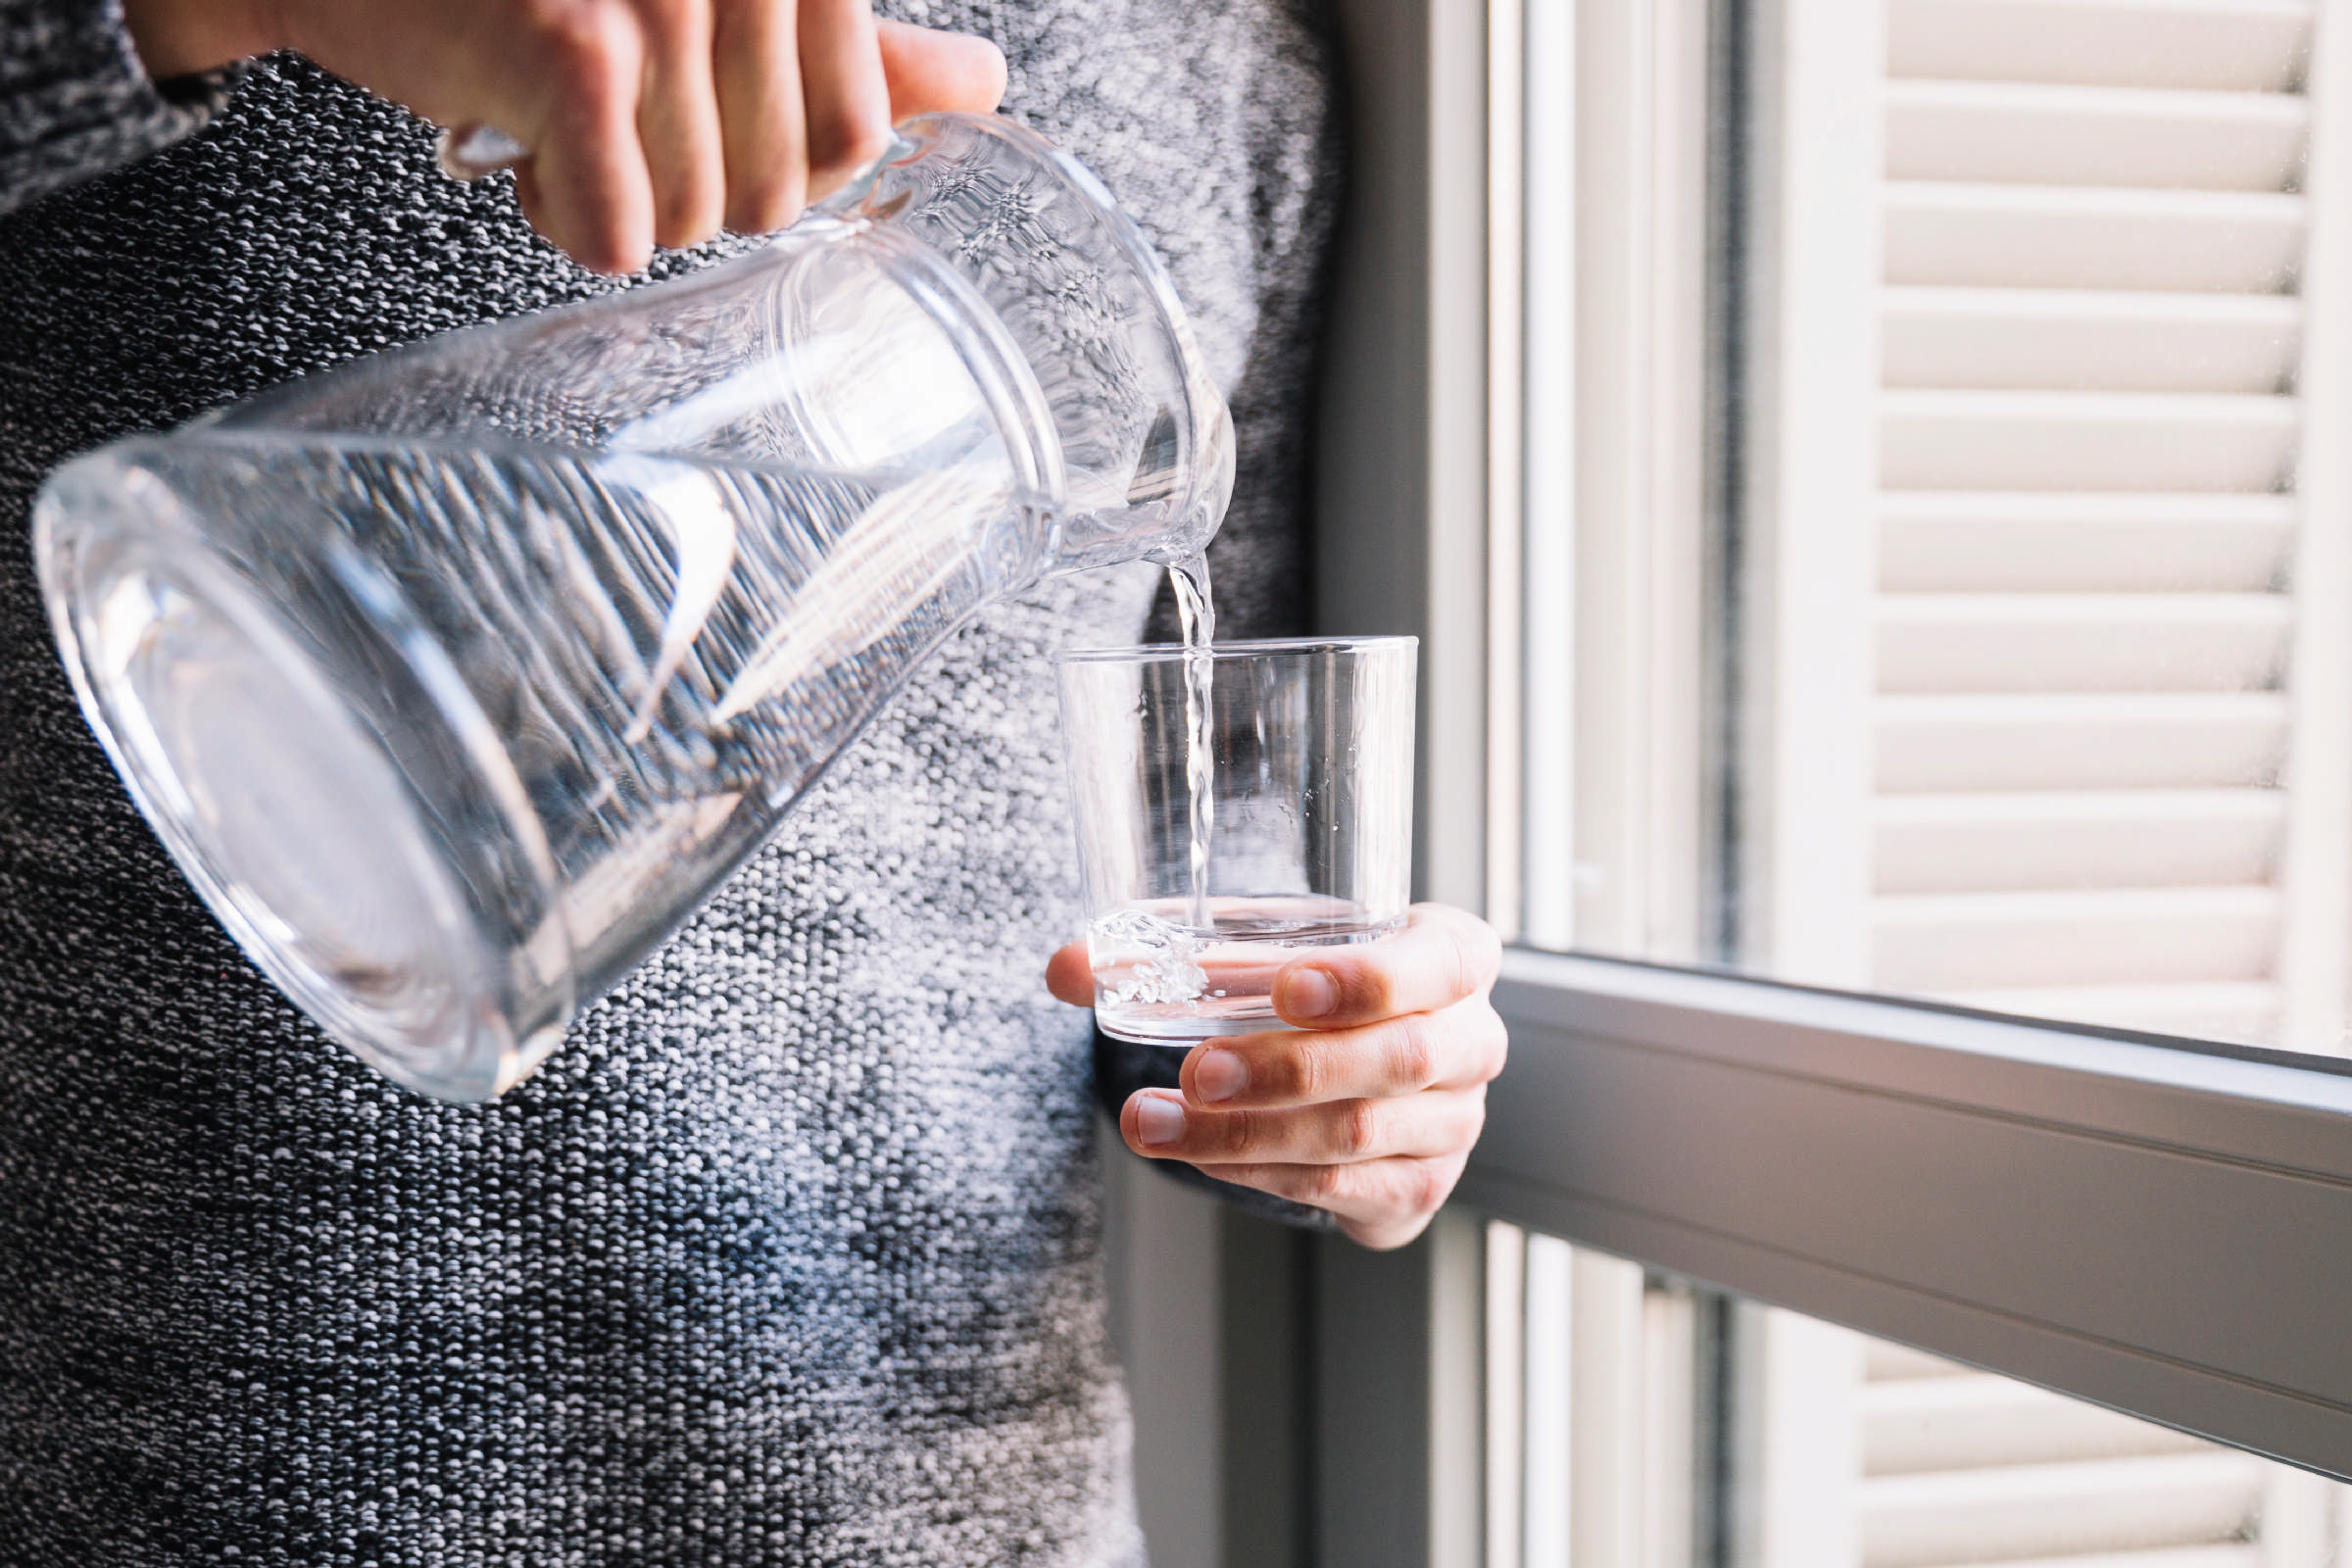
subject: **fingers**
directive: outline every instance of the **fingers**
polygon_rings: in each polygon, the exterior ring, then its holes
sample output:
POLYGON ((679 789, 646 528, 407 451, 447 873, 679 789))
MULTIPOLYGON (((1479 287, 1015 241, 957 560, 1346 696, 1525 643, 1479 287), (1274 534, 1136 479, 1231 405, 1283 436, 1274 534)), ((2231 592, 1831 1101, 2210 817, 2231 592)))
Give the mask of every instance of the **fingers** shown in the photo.
POLYGON ((296 46, 325 68, 446 125, 493 125, 532 150, 515 173, 525 213, 546 236, 590 269, 616 273, 646 267, 656 243, 679 248, 706 240, 721 222, 750 233, 779 228, 887 148, 893 117, 942 109, 990 110, 1004 93, 1004 56, 984 40, 906 26, 877 27, 865 0, 413 0, 405 7, 314 0, 238 0, 236 14, 269 12, 271 31, 231 35, 217 25, 197 36, 154 24, 155 0, 132 0, 142 45, 162 60, 206 59, 222 49, 296 46))
POLYGON ((798 216, 808 200, 808 151, 796 7, 787 0, 722 0, 714 28, 713 54, 726 174, 725 223, 739 233, 760 233, 785 226, 798 216))
POLYGON ((1058 1000, 1074 1006, 1091 1006, 1096 999, 1088 946, 1081 942, 1067 945, 1055 952, 1049 961, 1047 972, 1048 990, 1058 1000))
POLYGON ((640 0, 646 21, 647 56, 644 74, 645 90, 636 121, 653 191, 655 241, 670 248, 686 248, 711 237, 722 220, 726 195, 719 107, 712 79, 713 25, 710 0, 640 0))
POLYGON ((887 148, 892 123, 912 115, 941 110, 991 111, 1000 102, 1006 78, 1004 57, 994 44, 980 38, 873 20, 866 0, 721 0, 712 44, 726 173, 725 223, 741 233, 764 232, 784 226, 887 148))
POLYGON ((800 51, 803 98, 807 122, 808 199, 818 200, 843 184, 854 172, 882 154, 890 146, 892 102, 868 0, 800 0, 800 51))
POLYGON ((654 196, 637 122, 639 90, 645 67, 644 37, 625 13, 611 6, 586 6, 571 12, 543 40, 551 61, 553 95, 542 121, 524 128, 534 152, 525 212, 547 237, 589 269, 610 272, 634 271, 649 263, 654 236, 654 196))
POLYGON ((1427 1093, 1397 1100, 1358 1100, 1275 1110, 1203 1111, 1167 1091, 1139 1090, 1122 1108, 1121 1130, 1131 1148, 1148 1157, 1181 1159, 1212 1171, 1221 1165, 1304 1164, 1340 1165, 1396 1157, 1433 1157, 1468 1151, 1484 1126, 1484 1085, 1469 1089, 1427 1093))
POLYGON ((1341 1229, 1357 1243, 1378 1251, 1403 1246, 1421 1233, 1457 1184, 1467 1159, 1466 1152, 1434 1157, 1395 1157, 1345 1165, 1309 1165, 1203 1166, 1204 1172, 1217 1179, 1329 1211, 1341 1220, 1341 1229))
POLYGON ((1274 999, 1280 1016, 1298 1027, 1326 1030, 1367 1023, 1407 1013, 1438 1010, 1490 988, 1498 972, 1501 946, 1494 929, 1465 910, 1428 903, 1413 906, 1404 932, 1361 947, 1327 952, 1289 963, 1275 982, 1274 999))
MULTIPOLYGON (((1490 926, 1463 911, 1428 904, 1415 906, 1403 933, 1361 948, 1319 953, 1287 964, 1274 980, 1277 1007, 1298 1030, 1224 1038, 1196 1047, 1180 1069, 1181 1094, 1141 1090, 1121 1108, 1120 1129, 1129 1147, 1146 1157, 1185 1160, 1211 1176, 1329 1210, 1351 1238, 1372 1249, 1400 1246, 1418 1234, 1451 1191, 1483 1127, 1486 1086, 1503 1067, 1507 1033, 1488 999, 1499 966, 1499 943, 1490 926)), ((1091 991, 1083 947, 1072 945, 1049 964, 1049 985, 1071 1002, 1091 991)))
POLYGON ((1180 1079, 1186 1097, 1197 1106, 1226 1109, 1282 1107, 1344 1100, 1408 1096, 1432 1089, 1458 1089, 1487 1083, 1501 1071, 1507 1053, 1507 1030, 1482 993, 1435 1013, 1413 1013, 1348 1030, 1304 1033, 1281 1032, 1230 1037, 1197 1046, 1182 1065, 1180 1079))
POLYGON ((919 114, 942 111, 993 113, 1002 101, 1007 82, 1006 59, 995 43, 973 35, 939 31, 892 22, 878 22, 877 40, 889 91, 890 119, 894 123, 919 114))

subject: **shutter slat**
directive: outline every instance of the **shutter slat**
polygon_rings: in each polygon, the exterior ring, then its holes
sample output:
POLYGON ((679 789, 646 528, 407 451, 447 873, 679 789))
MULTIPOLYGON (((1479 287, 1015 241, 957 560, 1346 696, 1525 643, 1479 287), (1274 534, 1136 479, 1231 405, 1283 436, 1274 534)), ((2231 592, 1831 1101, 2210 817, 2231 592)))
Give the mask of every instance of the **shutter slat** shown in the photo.
POLYGON ((1891 1341, 1870 1339, 1865 1342, 1865 1377, 1871 1382, 1924 1378, 1967 1377, 1980 1375, 1970 1367, 1891 1341))
POLYGON ((1886 493, 1881 497, 1880 566, 1882 588, 1890 591, 2084 591, 2180 590, 2250 591, 2270 588, 2282 578, 2289 564, 2298 514, 2295 499, 2286 495, 1946 492, 1886 493))
POLYGON ((2216 885, 2262 880, 2273 864, 2284 814, 2283 797, 2276 790, 2246 790, 1991 793, 1881 797, 1874 805, 1875 885, 1882 894, 2216 885))
POLYGON ((2277 393, 2288 385, 2300 348, 2300 303, 2292 297, 2062 290, 1896 287, 1882 292, 1882 383, 1888 387, 2075 390, 2209 393, 2277 393))
POLYGON ((1938 991, 1935 1000, 1996 1013, 2060 1020, 2189 1037, 2258 1043, 2273 1039, 2280 1008, 2279 988, 2267 981, 2100 986, 2082 986, 1938 991))
POLYGON ((1868 1383, 1857 1394, 1864 1473, 1871 1476, 1930 1473, 1967 1468, 2076 1462, 2104 1458, 2197 1451, 2209 1446, 2201 1440, 1999 1376, 1978 1374, 1868 1383))
POLYGON ((2266 978, 2274 961, 2280 903, 2277 890, 2261 886, 1883 896, 1870 903, 1875 976, 1882 985, 1906 993, 2061 985, 2234 981, 2266 978))
POLYGON ((1886 93, 1886 174, 1896 179, 2271 191, 2290 187, 2298 173, 2307 134, 2307 110, 2300 96, 2271 93, 2183 92, 2105 87, 1910 80, 1890 82, 1886 93))
POLYGON ((2226 90, 2286 90, 2299 83, 2313 21, 2308 0, 1894 0, 1887 13, 1889 74, 1895 76, 1955 77, 1993 81, 2036 81, 2226 90))
POLYGON ((1880 690, 1889 693, 2040 691, 2243 691, 2276 685, 2292 630, 2289 601, 2278 594, 1908 594, 1880 596, 1876 608, 1880 690))
POLYGON ((1956 1565, 1952 1568, 2266 1568, 2268 1560, 2259 1544, 2233 1544, 2120 1552, 2073 1553, 2053 1558, 2010 1559, 1956 1565))
POLYGON ((2300 258, 2305 220, 2302 198, 2286 194, 1896 181, 1885 186, 1885 283, 1902 284, 2199 291, 2276 292, 2289 284, 2300 258))
POLYGON ((1880 698, 1874 707, 1879 789, 1889 794, 1975 790, 2234 787, 2274 784, 2286 737, 2289 709, 2278 693, 1921 696, 1880 698))
POLYGON ((2008 1466, 1929 1475, 1870 1478, 1859 1485, 1862 1559, 1867 1568, 1914 1568, 2086 1550, 2227 1543, 2254 1523, 2260 1506, 2265 1462, 2250 1455, 2211 1450, 2196 1453, 2101 1460, 2081 1464, 2008 1466))
POLYGON ((1888 489, 2273 491, 2287 477, 2299 426, 2296 401, 2285 397, 1895 389, 1881 393, 1881 482, 1888 489))

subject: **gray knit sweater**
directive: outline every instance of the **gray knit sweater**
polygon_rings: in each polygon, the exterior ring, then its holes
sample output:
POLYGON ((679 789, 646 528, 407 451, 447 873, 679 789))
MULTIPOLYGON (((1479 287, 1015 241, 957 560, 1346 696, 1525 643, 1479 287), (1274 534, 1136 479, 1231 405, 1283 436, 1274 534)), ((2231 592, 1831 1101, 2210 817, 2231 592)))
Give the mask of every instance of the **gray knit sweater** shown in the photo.
MULTIPOLYGON (((22 531, 33 486, 64 456, 386 345, 607 289, 529 234, 503 180, 460 187, 433 172, 428 127, 290 57, 161 91, 143 79, 110 0, 0 0, 0 1564, 908 1565, 1137 1563, 1123 1396, 1105 1345, 1090 1029, 1041 992, 1042 959, 1075 929, 1075 882, 1051 717, 1050 650, 1140 634, 1155 583, 1137 569, 1050 583, 957 636, 722 897, 581 1023, 546 1070, 497 1103, 455 1107, 397 1091, 324 1040, 255 973, 183 885, 126 800, 77 714, 52 650, 22 531)), ((1216 565, 1232 625, 1274 630, 1301 614, 1297 491, 1308 317, 1333 188, 1321 38, 1303 0, 914 0, 896 14, 992 34, 1013 63, 1007 109, 1081 152, 1161 245, 1238 412, 1243 481, 1216 565)))

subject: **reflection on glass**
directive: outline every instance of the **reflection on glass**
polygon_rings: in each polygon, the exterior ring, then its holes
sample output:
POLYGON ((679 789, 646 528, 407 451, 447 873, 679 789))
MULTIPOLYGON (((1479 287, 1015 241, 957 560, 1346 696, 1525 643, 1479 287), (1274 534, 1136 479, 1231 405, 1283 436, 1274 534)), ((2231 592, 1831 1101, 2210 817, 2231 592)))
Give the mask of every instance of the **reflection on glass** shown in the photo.
POLYGON ((1489 1231, 1489 1568, 2331 1568, 2342 1559, 2352 1488, 2105 1409, 1780 1310, 1646 1276, 1640 1267, 1499 1224, 1489 1231))
POLYGON ((2326 343, 2309 331, 2301 286, 2319 203, 2349 194, 2304 188, 2313 154, 2306 77, 2311 11, 2226 27, 2214 7, 2086 9, 1962 0, 1895 0, 1886 13, 1882 167, 1880 257, 1870 736, 1876 763, 1867 798, 1868 897, 1849 978, 1866 986, 2025 1013, 2328 1049, 2341 1030, 2342 957, 2297 953, 2312 923, 2340 919, 2346 866, 2301 884, 2283 871, 2321 813, 2352 814, 2343 777, 2295 774, 2298 749, 2330 746, 2345 718, 2345 671, 2295 668, 2297 619, 2346 613, 2341 583, 2306 581, 2302 568, 2338 520, 2309 515, 2298 491, 2309 421, 2305 362, 2326 343))
MULTIPOLYGON (((1665 451, 1710 451, 1713 560, 1645 601, 1715 612, 1611 611, 1616 581, 1582 589, 1579 657, 1592 669, 1675 637, 1678 614, 1717 640, 1681 756, 1620 821, 1580 806, 1575 944, 1654 958, 1718 957, 1786 978, 2154 1031, 2342 1052, 2352 936, 2352 81, 2326 74, 2333 10, 2286 3, 2082 4, 2079 0, 1784 0, 1737 42, 1748 90, 1707 107, 1752 119, 1704 182, 1719 220, 1708 244, 1731 325, 1707 339, 1725 414, 1665 451), (1685 833, 1721 915, 1678 926, 1623 867, 1685 833), (1674 768, 1713 775, 1714 802, 1687 811, 1668 792, 1674 768), (1611 616, 1647 618, 1607 646, 1611 616)), ((1601 802, 1630 746, 1581 717, 1580 798, 1601 802)), ((1663 501, 1622 526, 1638 541, 1680 526, 1663 501)), ((1580 549, 1618 524, 1580 499, 1580 549)))
POLYGON ((1901 0, 1889 10, 1880 388, 1877 776, 1872 809, 1871 984, 2011 1010, 2255 1039, 2277 1039, 2289 1005, 2282 961, 2297 916, 2278 872, 2290 824, 2287 762, 2307 711, 2287 686, 2304 521, 2296 493, 2304 319, 2296 289, 2308 240, 2308 19, 2202 41, 2211 18, 2121 11, 2065 49, 1997 48, 1978 5, 1901 0))

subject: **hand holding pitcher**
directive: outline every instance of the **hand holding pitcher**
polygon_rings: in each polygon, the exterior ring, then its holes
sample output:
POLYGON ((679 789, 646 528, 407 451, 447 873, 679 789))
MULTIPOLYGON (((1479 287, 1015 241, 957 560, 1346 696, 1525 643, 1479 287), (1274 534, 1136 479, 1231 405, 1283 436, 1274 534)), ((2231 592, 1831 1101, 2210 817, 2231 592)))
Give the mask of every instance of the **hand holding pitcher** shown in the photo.
POLYGON ((592 270, 625 273, 645 267, 655 244, 683 248, 710 238, 722 224, 747 234, 781 228, 887 149, 893 123, 929 112, 995 110, 1005 83, 1004 56, 984 38, 874 21, 864 0, 125 0, 126 19, 145 67, 158 78, 193 74, 285 47, 443 125, 493 124, 536 153, 516 170, 524 213, 548 238, 592 270))

